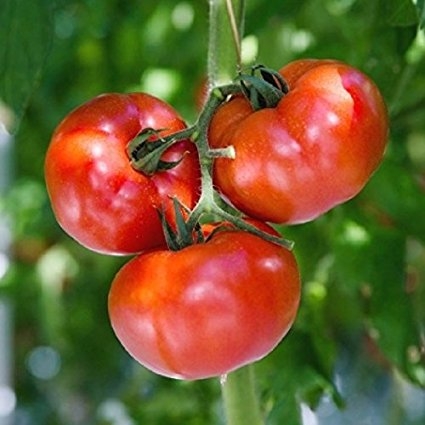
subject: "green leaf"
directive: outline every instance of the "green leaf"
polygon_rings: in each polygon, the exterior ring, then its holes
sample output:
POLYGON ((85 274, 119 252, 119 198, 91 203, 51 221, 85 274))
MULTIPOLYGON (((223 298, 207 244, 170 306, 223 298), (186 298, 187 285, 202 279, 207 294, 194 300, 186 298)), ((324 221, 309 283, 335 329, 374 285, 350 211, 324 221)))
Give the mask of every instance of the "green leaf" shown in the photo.
POLYGON ((425 387, 425 364, 419 365, 409 354, 416 349, 419 353, 421 345, 419 324, 416 319, 413 304, 412 294, 408 293, 405 271, 405 264, 406 248, 403 236, 394 232, 386 232, 378 235, 370 248, 368 258, 372 263, 377 265, 371 271, 369 278, 371 292, 369 302, 370 331, 376 343, 386 357, 413 381, 425 387))
POLYGON ((418 365, 416 361, 412 363, 412 350, 420 351, 420 327, 414 307, 415 294, 407 291, 406 264, 406 236, 398 229, 391 226, 377 226, 371 227, 347 218, 341 222, 340 226, 336 231, 334 250, 335 254, 335 269, 337 273, 338 285, 345 286, 351 290, 351 302, 358 302, 364 318, 366 329, 386 359, 413 382, 425 386, 425 366, 418 365))
MULTIPOLYGON (((331 380, 330 374, 323 370, 322 360, 317 350, 317 341, 313 341, 311 335, 318 330, 314 324, 308 333, 300 329, 293 329, 277 348, 263 361, 256 364, 259 373, 258 377, 260 386, 265 388, 264 403, 270 407, 267 418, 267 425, 274 425, 285 424, 302 425, 300 402, 304 402, 314 409, 318 404, 324 394, 330 396, 336 405, 341 407, 344 403, 331 380)), ((334 358, 332 354, 332 363, 334 358)))
POLYGON ((375 213, 378 219, 384 222, 390 222, 399 228, 408 235, 413 235, 425 243, 425 220, 422 218, 425 210, 425 198, 423 190, 408 171, 404 167, 389 160, 382 164, 380 168, 375 174, 359 198, 363 200, 367 204, 367 208, 375 213))
POLYGON ((411 0, 385 0, 386 10, 386 15, 387 21, 390 25, 395 26, 407 26, 417 24, 418 20, 418 14, 414 4, 411 0))
POLYGON ((30 96, 39 80, 51 46, 53 29, 51 11, 53 3, 48 0, 1 0, 0 5, 0 101, 6 104, 15 113, 17 125, 24 112, 30 96))

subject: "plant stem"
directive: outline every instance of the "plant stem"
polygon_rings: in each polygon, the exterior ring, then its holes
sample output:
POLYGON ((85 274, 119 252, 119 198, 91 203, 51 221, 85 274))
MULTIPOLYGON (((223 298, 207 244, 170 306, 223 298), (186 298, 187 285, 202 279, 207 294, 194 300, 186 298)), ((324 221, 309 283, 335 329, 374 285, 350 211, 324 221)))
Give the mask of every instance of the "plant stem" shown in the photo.
MULTIPOLYGON (((208 66, 208 80, 210 91, 215 87, 230 83, 241 67, 241 40, 244 18, 244 0, 209 0, 210 10, 209 33, 208 66)), ((222 391, 227 420, 227 425, 263 425, 257 398, 254 388, 254 380, 252 367, 248 366, 229 374, 222 382, 222 391)), ((207 158, 200 155, 201 159, 202 185, 202 196, 206 196, 212 207, 216 212, 221 210, 214 201, 211 173, 212 169, 212 158, 207 158)), ((197 144, 200 150, 208 150, 207 130, 203 126, 203 120, 210 120, 208 105, 205 113, 200 115, 199 122, 200 132, 197 144)), ((216 107, 215 102, 220 103, 219 97, 214 101, 214 93, 209 97, 212 101, 211 110, 216 107)), ((190 219, 196 218, 197 212, 195 208, 190 219)), ((221 90, 221 95, 225 94, 221 90)))
POLYGON ((259 407, 257 394, 255 392, 253 366, 251 365, 240 369, 231 373, 221 381, 222 394, 227 422, 228 425, 263 425, 264 423, 259 407))
POLYGON ((229 94, 240 91, 239 86, 232 84, 218 88, 213 89, 210 94, 202 112, 196 124, 197 130, 196 144, 198 150, 201 173, 201 195, 197 204, 190 214, 188 224, 188 228, 193 227, 203 213, 211 213, 217 209, 215 202, 214 187, 212 179, 212 170, 214 155, 209 155, 210 150, 208 142, 208 128, 212 117, 217 108, 229 94))
POLYGON ((244 0, 209 0, 210 7, 209 22, 208 70, 208 80, 210 88, 229 83, 235 76, 240 65, 241 57, 241 33, 243 25, 244 0))
MULTIPOLYGON (((235 153, 232 146, 222 149, 210 149, 208 142, 208 132, 209 124, 217 108, 229 95, 241 92, 240 86, 236 84, 229 84, 224 86, 218 87, 212 90, 202 112, 192 130, 192 134, 197 134, 193 138, 197 146, 199 157, 201 173, 201 196, 196 205, 190 214, 187 223, 187 227, 193 229, 200 219, 202 215, 206 213, 215 215, 218 218, 233 224, 239 229, 247 231, 273 243, 278 244, 290 250, 293 248, 293 243, 281 237, 270 234, 259 229, 255 226, 242 219, 239 212, 235 211, 231 213, 221 207, 216 201, 216 194, 212 178, 212 171, 214 158, 218 156, 226 156, 230 158, 234 157, 235 153)), ((173 138, 178 137, 173 135, 173 138)))

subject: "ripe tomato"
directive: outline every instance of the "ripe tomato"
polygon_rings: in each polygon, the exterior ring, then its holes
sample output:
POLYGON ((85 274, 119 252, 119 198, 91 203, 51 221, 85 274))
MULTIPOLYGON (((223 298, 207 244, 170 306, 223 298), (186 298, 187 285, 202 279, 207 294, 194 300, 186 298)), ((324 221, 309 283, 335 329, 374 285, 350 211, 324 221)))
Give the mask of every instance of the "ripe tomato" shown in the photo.
POLYGON ((241 96, 235 97, 218 109, 212 120, 209 131, 209 143, 213 149, 233 145, 236 152, 236 159, 220 158, 214 162, 214 181, 222 193, 229 201, 246 214, 259 219, 279 223, 299 223, 311 220, 355 196, 364 186, 382 159, 387 140, 388 122, 386 107, 378 89, 370 79, 358 70, 340 62, 329 60, 302 60, 291 63, 279 71, 288 83, 290 90, 280 101, 275 108, 267 108, 254 112, 247 100, 241 96))
POLYGON ((147 368, 164 376, 182 379, 201 379, 224 374, 264 357, 276 346, 289 330, 295 318, 300 298, 300 278, 295 258, 292 252, 249 233, 237 230, 223 230, 213 234, 206 243, 189 246, 179 251, 158 250, 139 255, 124 266, 114 278, 109 296, 109 313, 112 326, 118 338, 131 356, 147 368))
POLYGON ((45 178, 53 210, 59 223, 66 232, 87 248, 104 254, 130 254, 166 244, 156 208, 164 208, 168 220, 173 221, 171 197, 176 197, 189 208, 193 207, 198 197, 200 173, 196 149, 190 141, 181 141, 170 147, 161 158, 166 161, 177 161, 184 155, 183 159, 175 168, 148 176, 132 168, 126 150, 127 144, 145 128, 163 129, 162 136, 185 128, 185 124, 175 110, 161 100, 147 94, 135 93, 131 94, 108 94, 97 97, 74 110, 60 123, 53 135, 45 160, 45 178))

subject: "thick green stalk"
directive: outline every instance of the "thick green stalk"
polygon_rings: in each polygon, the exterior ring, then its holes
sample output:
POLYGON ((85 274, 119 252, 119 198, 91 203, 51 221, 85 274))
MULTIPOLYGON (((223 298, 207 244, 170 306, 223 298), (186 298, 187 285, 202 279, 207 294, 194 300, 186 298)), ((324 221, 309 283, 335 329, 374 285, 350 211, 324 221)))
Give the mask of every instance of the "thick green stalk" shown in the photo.
POLYGON ((231 373, 227 377, 223 377, 221 383, 225 411, 228 425, 264 425, 264 422, 260 411, 257 394, 255 392, 253 366, 247 366, 231 373))
MULTIPOLYGON (((208 70, 209 89, 229 83, 234 79, 241 65, 241 44, 244 16, 244 0, 209 0, 210 6, 208 70)), ((223 399, 227 421, 227 425, 263 425, 264 421, 261 416, 258 399, 255 390, 252 366, 248 366, 231 373, 221 380, 223 399)), ((203 165, 203 187, 205 182, 210 180, 211 163, 203 165)), ((201 145, 207 144, 206 133, 201 133, 199 141, 201 145)), ((203 194, 211 195, 209 190, 204 190, 203 194)))
POLYGON ((209 0, 210 5, 209 24, 208 68, 208 78, 210 88, 220 85, 227 84, 233 80, 240 65, 240 41, 242 36, 244 11, 244 0, 209 0))

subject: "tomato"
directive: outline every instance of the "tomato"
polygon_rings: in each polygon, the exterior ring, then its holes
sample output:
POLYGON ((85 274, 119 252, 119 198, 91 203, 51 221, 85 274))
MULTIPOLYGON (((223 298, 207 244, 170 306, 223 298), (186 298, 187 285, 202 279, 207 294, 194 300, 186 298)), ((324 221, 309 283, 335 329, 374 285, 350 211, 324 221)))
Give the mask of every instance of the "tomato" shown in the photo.
POLYGON ((139 255, 123 266, 114 279, 109 296, 109 314, 112 326, 118 338, 130 355, 151 371, 168 377, 192 380, 222 375, 262 358, 275 348, 291 327, 297 312, 300 296, 300 281, 298 269, 293 253, 280 246, 247 232, 236 230, 222 230, 213 234, 207 242, 190 246, 178 251, 159 250, 139 255))
POLYGON ((172 197, 177 197, 182 204, 192 209, 199 196, 200 173, 197 153, 193 144, 189 140, 180 141, 169 148, 162 156, 163 161, 177 161, 183 157, 182 161, 174 168, 148 176, 135 170, 131 165, 126 150, 127 144, 145 128, 161 129, 162 136, 184 129, 185 124, 175 110, 164 102, 148 94, 133 93, 129 94, 107 94, 99 96, 72 111, 59 125, 53 135, 45 160, 45 178, 53 210, 59 223, 65 231, 85 247, 101 253, 122 255, 135 253, 165 244, 163 233, 157 210, 164 207, 168 221, 173 222, 172 197))
POLYGON ((299 60, 291 63, 279 71, 289 85, 289 92, 278 103, 276 107, 254 111, 247 100, 240 96, 236 96, 219 108, 213 117, 209 130, 209 142, 212 149, 233 145, 236 153, 236 159, 220 158, 214 162, 214 181, 221 192, 232 204, 248 215, 270 222, 292 224, 310 221, 355 196, 364 186, 382 160, 388 135, 388 121, 387 112, 382 96, 373 82, 361 72, 341 62, 330 60, 299 60))

